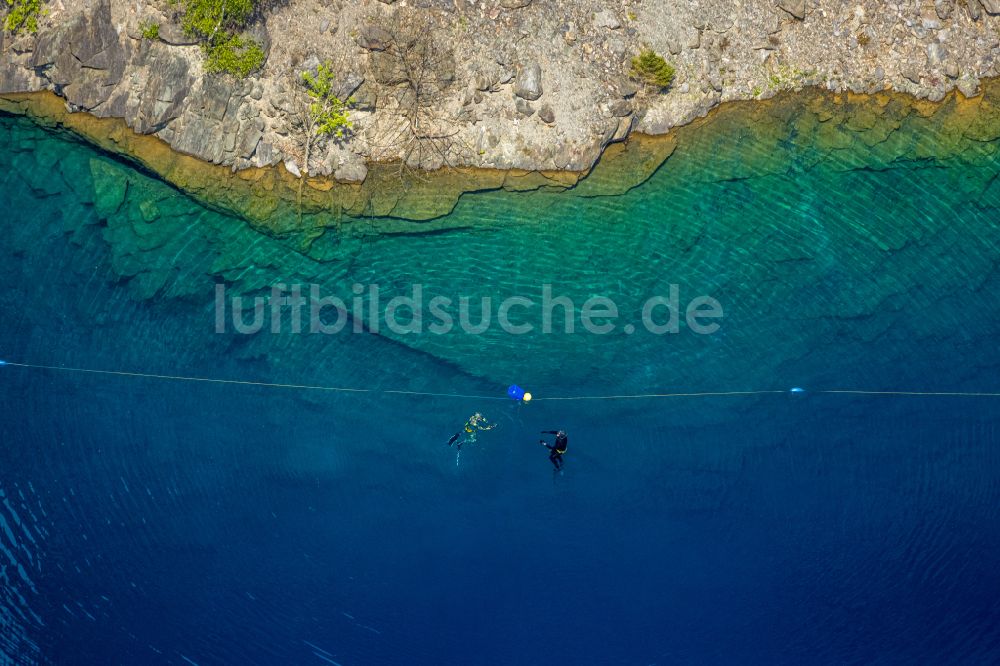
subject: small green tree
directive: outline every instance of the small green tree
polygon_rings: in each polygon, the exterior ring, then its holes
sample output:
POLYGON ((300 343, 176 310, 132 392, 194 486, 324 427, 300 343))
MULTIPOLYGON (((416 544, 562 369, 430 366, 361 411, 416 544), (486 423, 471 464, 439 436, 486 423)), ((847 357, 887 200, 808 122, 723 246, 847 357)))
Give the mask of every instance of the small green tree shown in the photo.
POLYGON ((322 136, 331 135, 339 139, 344 137, 354 127, 349 118, 349 108, 354 102, 353 97, 345 101, 337 98, 333 91, 334 75, 330 63, 323 63, 318 66, 316 76, 307 71, 302 73, 302 79, 307 89, 307 93, 312 101, 309 107, 309 114, 313 132, 317 135, 322 136))
POLYGON ((640 54, 632 58, 630 76, 646 85, 662 89, 669 87, 675 75, 675 69, 660 56, 650 49, 646 48, 642 50, 640 54))
POLYGON ((4 29, 16 35, 23 30, 32 34, 36 33, 38 29, 38 18, 42 13, 40 0, 5 0, 10 10, 4 21, 4 29))
MULTIPOLYGON (((333 67, 330 62, 319 64, 315 75, 308 71, 302 73, 301 77, 310 99, 305 115, 307 129, 305 138, 304 155, 304 171, 308 177, 311 151, 314 137, 332 136, 338 139, 344 138, 354 126, 349 118, 349 108, 354 102, 353 97, 345 101, 336 96, 333 89, 334 81, 333 67)), ((298 196, 298 212, 300 225, 302 220, 302 195, 305 178, 299 181, 298 196)))

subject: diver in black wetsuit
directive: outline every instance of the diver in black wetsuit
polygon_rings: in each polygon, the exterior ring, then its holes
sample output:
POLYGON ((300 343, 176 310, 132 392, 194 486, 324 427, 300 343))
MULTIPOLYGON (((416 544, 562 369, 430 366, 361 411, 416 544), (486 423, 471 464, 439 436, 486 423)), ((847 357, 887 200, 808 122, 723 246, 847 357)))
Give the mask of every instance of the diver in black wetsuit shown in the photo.
POLYGON ((543 439, 539 440, 540 444, 551 450, 550 451, 549 459, 557 471, 561 471, 563 467, 563 456, 566 452, 568 448, 568 437, 564 430, 554 430, 552 431, 542 431, 542 434, 550 434, 555 435, 555 440, 554 444, 549 444, 543 439))

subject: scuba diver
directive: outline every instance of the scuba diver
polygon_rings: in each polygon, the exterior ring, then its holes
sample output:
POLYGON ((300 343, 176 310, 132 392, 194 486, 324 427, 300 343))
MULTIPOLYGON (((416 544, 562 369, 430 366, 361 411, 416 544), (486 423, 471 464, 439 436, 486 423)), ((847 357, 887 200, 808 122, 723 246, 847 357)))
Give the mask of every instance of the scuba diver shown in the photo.
POLYGON ((554 466, 556 471, 561 472, 563 467, 563 456, 566 452, 568 448, 568 437, 564 430, 553 430, 551 431, 542 431, 542 434, 550 434, 555 435, 555 440, 554 444, 549 444, 543 439, 538 440, 541 444, 550 450, 549 459, 554 466))
POLYGON ((449 447, 457 442, 457 450, 460 451, 463 444, 476 444, 479 431, 488 431, 496 428, 497 424, 489 422, 481 413, 477 412, 469 418, 463 429, 458 432, 451 437, 447 443, 449 447), (464 438, 459 441, 460 436, 464 438))

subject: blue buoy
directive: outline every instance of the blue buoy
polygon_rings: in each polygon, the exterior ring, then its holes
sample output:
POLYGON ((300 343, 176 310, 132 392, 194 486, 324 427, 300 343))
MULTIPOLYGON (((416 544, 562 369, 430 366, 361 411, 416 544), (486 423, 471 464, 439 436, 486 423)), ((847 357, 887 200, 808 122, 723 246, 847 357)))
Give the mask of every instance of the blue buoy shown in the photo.
POLYGON ((804 388, 796 387, 794 387, 790 389, 791 394, 792 393, 804 393, 806 392, 804 388))
POLYGON ((516 385, 510 385, 507 390, 507 394, 510 399, 520 402, 529 402, 532 398, 531 394, 527 392, 522 388, 516 385))

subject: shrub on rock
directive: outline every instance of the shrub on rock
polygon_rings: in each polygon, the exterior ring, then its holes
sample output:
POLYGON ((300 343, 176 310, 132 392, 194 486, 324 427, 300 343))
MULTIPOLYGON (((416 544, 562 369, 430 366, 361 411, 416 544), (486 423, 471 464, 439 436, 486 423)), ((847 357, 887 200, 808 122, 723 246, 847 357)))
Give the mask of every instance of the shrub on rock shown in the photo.
POLYGON ((152 21, 145 21, 140 24, 140 31, 143 38, 149 40, 159 40, 159 24, 152 21))
POLYGON ((202 41, 202 47, 206 57, 205 68, 208 72, 229 74, 237 78, 245 78, 262 67, 266 57, 262 46, 251 38, 239 34, 239 30, 246 27, 256 11, 258 0, 184 0, 184 12, 182 26, 186 34, 202 41))
POLYGON ((632 58, 630 76, 634 79, 647 85, 661 89, 669 87, 675 75, 675 69, 660 56, 650 49, 644 49, 640 54, 632 58))
POLYGON ((215 43, 203 45, 206 56, 205 69, 211 73, 228 73, 237 78, 245 78, 262 67, 266 56, 258 43, 251 39, 236 35, 228 35, 223 39, 217 39, 215 43))
POLYGON ((38 28, 38 18, 42 12, 40 4, 40 0, 6 0, 10 10, 4 21, 4 29, 14 34, 19 34, 22 30, 33 34, 37 32, 38 28))

